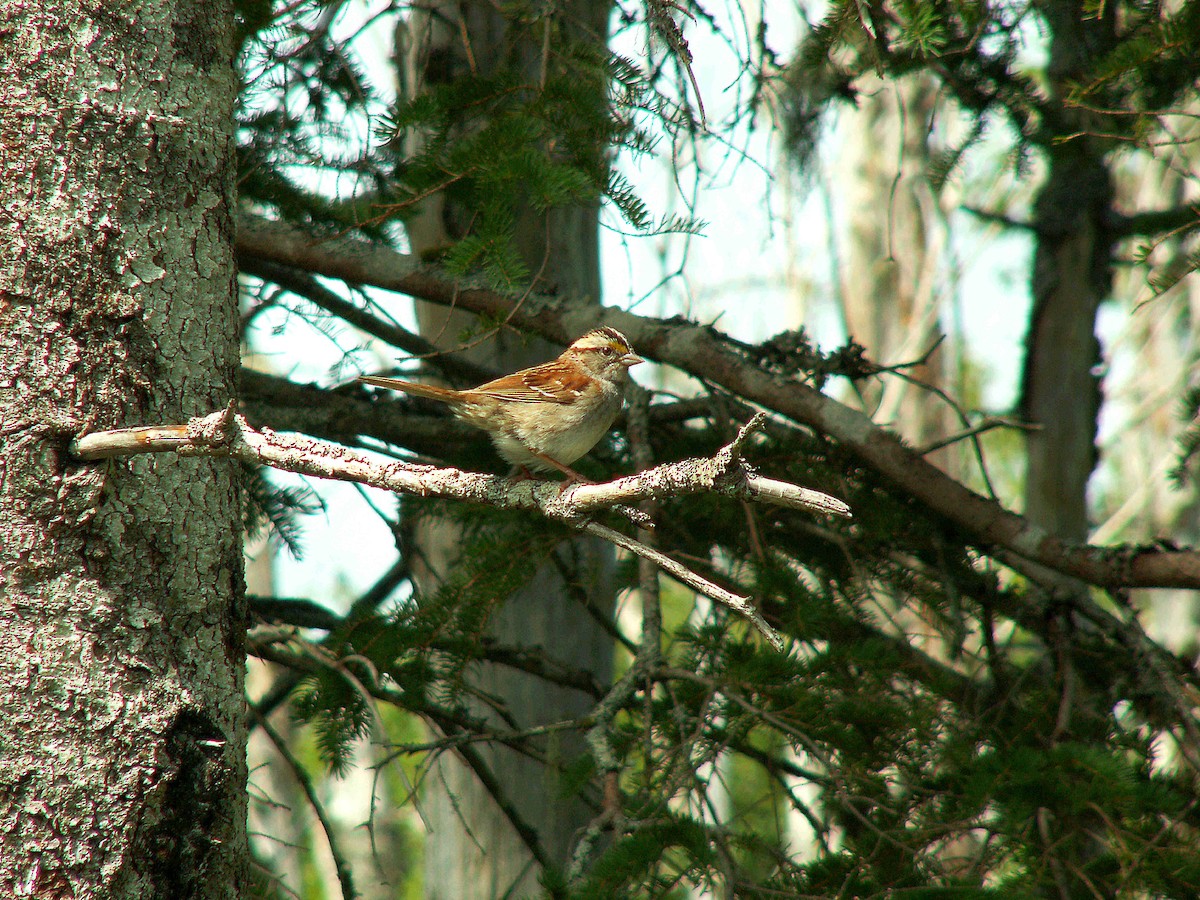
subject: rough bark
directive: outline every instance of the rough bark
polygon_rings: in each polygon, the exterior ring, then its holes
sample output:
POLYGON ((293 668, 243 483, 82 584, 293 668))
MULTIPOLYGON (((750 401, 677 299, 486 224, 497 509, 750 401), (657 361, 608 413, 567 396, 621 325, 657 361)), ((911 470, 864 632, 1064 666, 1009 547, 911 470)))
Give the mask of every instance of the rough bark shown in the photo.
POLYGON ((232 110, 237 84, 231 65, 233 16, 231 5, 157 2, 134 6, 7 0, 0 35, 0 185, 3 256, 0 271, 0 691, 6 713, 0 727, 0 896, 171 898, 240 896, 245 872, 244 629, 240 514, 236 472, 225 462, 163 457, 82 465, 68 454, 69 440, 85 430, 179 419, 224 405, 233 394, 238 352, 232 251, 232 110))
MULTIPOLYGON (((424 809, 430 828, 426 845, 426 897, 442 900, 469 900, 536 893, 543 862, 565 868, 573 841, 592 815, 581 801, 563 795, 557 770, 585 751, 581 738, 568 736, 546 747, 551 766, 537 764, 501 746, 483 748, 472 763, 443 754, 426 784, 433 789, 424 809), (515 823, 513 814, 537 837, 539 862, 515 823), (486 787, 480 776, 481 765, 495 780, 486 787)), ((602 684, 611 679, 613 643, 594 618, 612 612, 611 550, 589 539, 562 546, 523 589, 508 597, 491 621, 493 635, 504 645, 544 647, 550 655, 591 671, 602 684)), ((473 69, 486 73, 501 65, 519 65, 535 83, 544 60, 542 44, 530 42, 489 3, 441 3, 426 16, 414 16, 404 37, 405 90, 412 91, 433 80, 473 69), (463 34, 472 36, 470 49, 463 45, 463 34)), ((516 238, 530 269, 543 275, 535 290, 552 285, 570 295, 598 298, 600 290, 596 208, 520 215, 516 238)), ((507 713, 522 727, 579 716, 591 707, 591 698, 509 669, 483 665, 471 683, 502 700, 507 713)), ((496 338, 464 355, 472 361, 505 372, 555 356, 560 348, 502 329, 496 338)), ((448 523, 438 522, 419 529, 420 553, 414 571, 423 590, 432 590, 454 564, 460 550, 458 529, 448 523)), ((472 211, 450 208, 435 195, 408 226, 414 249, 421 256, 460 238, 459 223, 470 221, 472 211)), ((417 305, 422 334, 442 347, 454 347, 459 336, 477 324, 473 316, 423 302, 417 305)), ((608 4, 578 0, 555 10, 556 27, 581 27, 600 40, 606 30, 608 4)), ((495 711, 481 706, 475 712, 502 724, 495 711)))

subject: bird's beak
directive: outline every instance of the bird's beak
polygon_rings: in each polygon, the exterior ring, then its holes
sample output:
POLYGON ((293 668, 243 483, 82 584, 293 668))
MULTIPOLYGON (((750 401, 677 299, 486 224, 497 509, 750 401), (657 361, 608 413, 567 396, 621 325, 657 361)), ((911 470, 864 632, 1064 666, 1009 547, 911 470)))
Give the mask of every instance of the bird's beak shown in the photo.
POLYGON ((627 368, 634 366, 645 361, 643 358, 631 352, 622 356, 620 360, 621 364, 627 368))

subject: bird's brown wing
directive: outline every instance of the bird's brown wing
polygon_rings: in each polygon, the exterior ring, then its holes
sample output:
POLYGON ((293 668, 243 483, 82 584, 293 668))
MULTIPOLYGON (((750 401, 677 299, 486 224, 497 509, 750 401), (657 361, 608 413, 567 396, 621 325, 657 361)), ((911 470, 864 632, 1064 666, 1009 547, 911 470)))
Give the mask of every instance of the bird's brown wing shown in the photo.
POLYGON ((587 385, 590 377, 571 366, 565 366, 556 360, 497 379, 475 388, 475 392, 489 395, 498 399, 516 402, 552 402, 562 404, 573 402, 587 385))

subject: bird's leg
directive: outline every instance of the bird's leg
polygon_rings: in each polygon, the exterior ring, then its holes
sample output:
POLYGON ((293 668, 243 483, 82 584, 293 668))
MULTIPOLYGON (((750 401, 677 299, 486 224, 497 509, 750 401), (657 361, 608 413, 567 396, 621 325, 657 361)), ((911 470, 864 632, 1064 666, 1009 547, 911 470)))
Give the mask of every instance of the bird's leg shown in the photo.
POLYGON ((535 451, 530 451, 535 457, 563 473, 566 477, 559 489, 560 494, 574 484, 592 484, 595 483, 580 474, 570 467, 561 463, 549 456, 535 451))

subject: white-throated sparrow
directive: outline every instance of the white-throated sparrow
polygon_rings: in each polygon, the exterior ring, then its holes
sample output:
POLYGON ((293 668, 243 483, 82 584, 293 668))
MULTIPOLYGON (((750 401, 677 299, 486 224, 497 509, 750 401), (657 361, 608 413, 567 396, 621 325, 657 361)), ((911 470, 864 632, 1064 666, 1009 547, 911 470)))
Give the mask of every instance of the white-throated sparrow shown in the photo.
POLYGON ((360 376, 358 381, 447 403, 455 415, 488 433, 502 458, 521 469, 559 470, 573 480, 585 480, 568 466, 591 450, 611 426, 623 404, 625 387, 630 383, 629 368, 643 361, 632 349, 626 337, 611 327, 600 327, 581 336, 555 360, 505 376, 468 390, 457 390, 384 377, 360 376))

